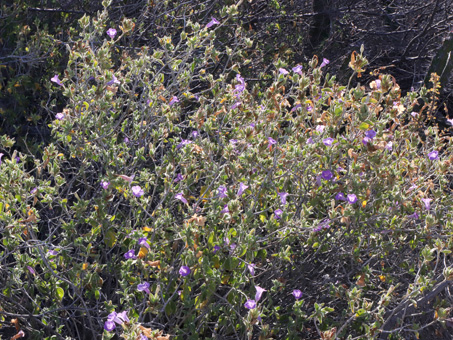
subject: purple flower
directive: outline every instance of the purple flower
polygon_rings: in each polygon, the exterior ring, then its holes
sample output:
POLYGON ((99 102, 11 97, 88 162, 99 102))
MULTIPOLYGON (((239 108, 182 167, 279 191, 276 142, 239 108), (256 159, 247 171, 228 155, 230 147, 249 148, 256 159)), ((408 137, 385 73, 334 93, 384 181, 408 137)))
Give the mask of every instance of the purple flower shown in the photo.
POLYGON ((268 137, 268 139, 269 147, 270 147, 275 144, 277 144, 277 141, 270 137, 268 137))
POLYGON ((175 103, 178 103, 179 101, 179 99, 175 96, 173 96, 169 103, 169 106, 171 106, 175 103))
POLYGON ((179 193, 175 195, 174 198, 177 199, 181 200, 183 203, 188 204, 188 201, 184 198, 183 193, 179 193))
POLYGON ((227 196, 227 188, 223 185, 218 188, 218 193, 220 198, 226 198, 227 196))
POLYGON ((293 289, 292 295, 296 298, 294 299, 298 300, 302 297, 303 293, 300 290, 296 289, 294 291, 293 289))
POLYGON ((239 184, 239 189, 237 193, 237 196, 241 196, 243 193, 248 187, 248 186, 241 182, 239 184))
POLYGON ((117 317, 124 322, 129 323, 130 321, 127 315, 127 311, 123 311, 123 312, 117 314, 117 317))
POLYGON ((232 243, 230 246, 230 254, 237 248, 237 244, 236 243, 232 243))
POLYGON ((49 250, 48 249, 47 254, 51 256, 55 256, 59 253, 57 251, 53 250, 49 250))
POLYGON ((61 86, 63 86, 63 85, 59 79, 59 77, 60 76, 56 75, 55 76, 51 78, 51 81, 61 86))
POLYGON ((216 245, 213 250, 214 255, 219 249, 220 251, 221 247, 218 245, 216 245))
POLYGON ((100 186, 104 189, 108 189, 108 188, 110 184, 110 182, 108 181, 101 181, 100 186))
POLYGON ((261 299, 262 295, 266 290, 258 286, 255 286, 256 291, 255 300, 257 302, 261 299))
POLYGON ((313 137, 309 137, 307 141, 307 144, 314 144, 314 142, 312 138, 313 137))
POLYGON ((139 238, 138 243, 140 246, 145 247, 148 249, 150 249, 150 248, 147 238, 143 237, 144 238, 139 238))
POLYGON ((199 135, 198 131, 194 130, 193 132, 192 130, 192 136, 193 138, 197 138, 199 135))
POLYGON ((124 254, 125 259, 134 259, 138 258, 136 257, 134 249, 132 249, 130 250, 124 254))
POLYGON ((150 289, 149 291, 150 284, 146 281, 142 283, 137 285, 137 290, 140 291, 144 291, 148 294, 150 294, 150 289))
POLYGON ((108 315, 107 320, 104 325, 104 329, 109 332, 115 329, 116 327, 115 323, 122 324, 123 324, 124 321, 129 322, 129 318, 128 320, 126 313, 128 312, 123 312, 118 314, 115 312, 113 312, 108 315))
POLYGON ((313 107, 309 105, 306 107, 306 108, 308 112, 311 112, 313 109, 313 107))
POLYGON ((293 112, 297 110, 297 109, 302 107, 302 106, 300 103, 296 105, 291 109, 291 112, 293 112))
POLYGON ((281 202, 282 205, 286 205, 286 198, 289 194, 286 192, 281 192, 277 194, 280 196, 281 202))
POLYGON ((333 173, 330 170, 326 170, 322 172, 321 177, 326 180, 330 180, 334 177, 333 173))
POLYGON ((414 118, 418 116, 418 113, 416 112, 411 112, 411 114, 414 118))
POLYGON ((367 143, 371 141, 371 139, 367 137, 365 137, 362 139, 362 143, 365 145, 367 145, 367 143))
POLYGON ((423 202, 425 206, 426 210, 430 210, 430 202, 433 200, 428 198, 424 198, 420 200, 424 201, 423 202))
MULTIPOLYGON (((33 188, 30 192, 30 194, 33 194, 37 192, 38 188, 37 187, 33 188)), ((1 156, 4 154, 0 154, 0 165, 1 163, 1 156)))
POLYGON ((248 264, 247 267, 251 275, 254 276, 255 274, 255 269, 256 265, 252 263, 250 264, 248 264))
POLYGON ((299 74, 300 75, 302 75, 302 67, 301 65, 297 65, 297 66, 292 68, 292 71, 299 74))
POLYGON ((234 145, 237 144, 238 140, 236 139, 231 139, 229 142, 234 145))
POLYGON ((347 200, 349 204, 353 204, 357 202, 357 198, 355 194, 348 194, 347 196, 347 200))
POLYGON ((176 148, 179 149, 193 142, 189 140, 184 140, 184 138, 181 142, 181 143, 178 144, 176 148))
POLYGON ((323 58, 323 60, 320 66, 320 68, 322 68, 331 62, 327 59, 325 58, 323 58))
POLYGON ((146 335, 140 334, 140 340, 148 340, 148 337, 144 336, 146 335))
POLYGON ((380 79, 376 79, 375 82, 377 90, 378 89, 382 88, 381 87, 381 80, 380 79))
POLYGON ((316 127, 316 131, 320 133, 322 133, 324 131, 325 127, 324 125, 317 125, 316 127))
POLYGON ((124 138, 124 143, 128 144, 129 142, 129 138, 127 137, 124 138))
POLYGON ((178 173, 175 179, 174 178, 174 183, 176 183, 184 179, 183 178, 183 177, 181 173, 178 173))
POLYGON ((373 139, 376 135, 376 132, 373 130, 369 130, 365 132, 365 136, 369 138, 369 139, 373 139))
POLYGON ((237 108, 241 103, 242 102, 238 101, 234 103, 231 107, 232 110, 237 108))
POLYGON ((419 218, 419 214, 418 216, 417 212, 414 212, 413 214, 406 216, 409 218, 418 219, 419 218))
POLYGON ((114 330, 116 327, 115 323, 112 321, 107 320, 104 324, 104 328, 105 330, 110 332, 114 330))
POLYGON ((211 21, 205 26, 206 29, 212 27, 213 25, 217 25, 221 23, 216 19, 217 18, 211 17, 211 21))
POLYGON ((255 300, 248 299, 244 305, 244 307, 251 310, 252 309, 256 308, 256 304, 255 300))
POLYGON ((179 274, 184 277, 189 275, 191 272, 190 268, 187 266, 181 266, 179 270, 179 274))
POLYGON ((277 209, 276 211, 275 209, 274 216, 275 214, 275 219, 281 219, 283 212, 281 209, 277 209))
POLYGON ((117 30, 113 28, 109 28, 106 33, 107 33, 108 36, 112 39, 114 39, 117 33, 117 30))
POLYGON ((57 113, 55 117, 57 120, 63 120, 65 116, 64 114, 60 112, 61 113, 57 113))
POLYGON ((279 68, 279 73, 285 75, 287 75, 289 73, 286 69, 282 68, 279 68))
POLYGON ((392 143, 391 141, 387 143, 385 147, 386 150, 391 151, 393 150, 393 141, 392 143))
POLYGON ((111 80, 105 84, 108 86, 110 86, 116 84, 120 84, 120 82, 113 73, 112 78, 112 80, 111 80))
POLYGON ((346 201, 346 199, 345 195, 341 192, 340 192, 336 194, 335 199, 339 201, 346 201))
POLYGON ((438 159, 438 151, 433 151, 428 154, 428 158, 431 160, 435 160, 438 159))
POLYGON ((335 139, 328 137, 330 138, 327 138, 323 139, 323 141, 324 145, 328 146, 332 146, 332 144, 334 140, 335 139))
POLYGON ((30 266, 27 266, 27 268, 31 274, 35 275, 36 273, 34 269, 30 266))
POLYGON ((143 189, 139 186, 133 186, 131 189, 134 196, 138 198, 144 195, 144 193, 143 189))
POLYGON ((224 245, 227 246, 229 245, 230 241, 228 237, 224 237, 224 245))
POLYGON ((252 128, 256 127, 255 126, 255 123, 251 123, 249 126, 252 128))
POLYGON ((229 213, 228 205, 224 205, 224 207, 221 212, 222 214, 227 213, 229 213))
POLYGON ((448 125, 453 125, 453 119, 448 119, 446 121, 450 124, 448 125))

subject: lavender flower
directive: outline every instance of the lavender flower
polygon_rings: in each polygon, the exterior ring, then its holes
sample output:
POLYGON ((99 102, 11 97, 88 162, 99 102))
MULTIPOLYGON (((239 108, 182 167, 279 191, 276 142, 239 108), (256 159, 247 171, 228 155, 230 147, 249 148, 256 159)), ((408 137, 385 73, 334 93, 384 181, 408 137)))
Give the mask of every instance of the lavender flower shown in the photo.
POLYGON ((281 202, 282 205, 286 205, 286 198, 289 194, 286 192, 281 192, 277 194, 280 196, 281 202))
POLYGON ((228 205, 224 205, 224 207, 221 212, 222 214, 229 213, 228 205))
POLYGON ((211 17, 211 21, 204 27, 207 29, 213 26, 213 25, 217 25, 221 23, 216 19, 217 18, 211 17))
POLYGON ((103 189, 107 190, 110 184, 110 183, 109 181, 101 181, 100 185, 103 189))
POLYGON ((140 246, 145 247, 148 249, 150 249, 150 248, 147 238, 143 237, 144 238, 139 238, 138 243, 140 246))
POLYGON ((297 109, 302 107, 303 106, 299 103, 300 104, 296 104, 291 110, 291 112, 293 112, 297 110, 297 109))
POLYGON ((176 183, 184 179, 183 178, 183 177, 181 173, 178 173, 175 179, 174 178, 174 183, 176 183))
POLYGON ((108 36, 112 39, 114 39, 117 33, 117 30, 113 28, 109 28, 106 33, 107 33, 108 36))
POLYGON ((324 133, 323 132, 325 128, 325 126, 323 125, 317 125, 316 127, 316 131, 320 133, 324 133))
POLYGON ((426 210, 430 210, 430 202, 433 200, 428 198, 424 198, 422 199, 421 199, 425 206, 426 210))
POLYGON ((275 214, 275 219, 281 219, 283 212, 281 209, 277 209, 276 211, 275 209, 274 216, 275 214))
POLYGON ((297 66, 292 68, 292 71, 300 75, 302 75, 302 67, 301 65, 297 65, 297 66))
POLYGON ((216 245, 213 250, 214 255, 219 249, 220 251, 221 247, 218 245, 216 245))
POLYGON ((237 196, 241 196, 243 193, 249 186, 245 185, 244 183, 240 182, 239 185, 239 189, 237 193, 237 196))
POLYGON ((179 270, 179 274, 184 277, 189 275, 191 272, 190 268, 187 266, 181 266, 179 270))
POLYGON ((48 250, 47 253, 49 256, 55 256, 59 253, 57 251, 53 250, 48 250))
POLYGON ((238 108, 241 103, 242 102, 238 101, 234 103, 231 107, 232 110, 238 108))
POLYGON ((391 141, 387 143, 385 147, 385 149, 391 152, 393 149, 393 141, 392 143, 391 141))
POLYGON ((309 137, 307 141, 307 144, 314 144, 315 143, 312 138, 313 137, 309 137))
POLYGON ((294 291, 293 289, 292 295, 296 298, 294 299, 298 300, 302 297, 303 293, 300 290, 296 289, 294 291))
POLYGON ((270 137, 268 137, 268 139, 269 147, 270 147, 275 144, 277 144, 277 141, 270 137))
POLYGON ((330 180, 334 177, 333 173, 329 170, 326 170, 321 173, 321 177, 326 180, 330 180))
POLYGON ((279 68, 279 74, 287 75, 289 73, 286 69, 282 68, 279 68))
POLYGON ((57 113, 55 117, 57 120, 63 120, 65 116, 64 114, 60 112, 61 113, 57 113))
POLYGON ((320 68, 322 68, 331 62, 327 59, 325 58, 323 58, 323 60, 320 66, 320 68))
POLYGON ((108 86, 110 86, 116 84, 120 84, 120 82, 113 73, 112 78, 112 80, 111 80, 105 84, 108 86))
POLYGON ((250 264, 248 264, 247 267, 251 275, 254 276, 255 274, 255 269, 256 265, 252 263, 250 264))
POLYGON ((433 151, 428 154, 428 158, 431 160, 437 160, 438 158, 438 151, 433 151))
POLYGON ((31 274, 36 275, 36 271, 30 266, 27 266, 27 268, 31 274))
POLYGON ((347 200, 349 204, 353 204, 357 202, 357 198, 355 194, 348 194, 347 196, 347 200))
POLYGON ((248 299, 244 305, 244 307, 250 310, 256 308, 256 304, 255 300, 248 299))
POLYGON ((179 99, 175 96, 173 96, 169 103, 169 106, 171 106, 175 103, 178 103, 179 101, 179 99))
POLYGON ((137 290, 140 291, 144 291, 148 294, 150 294, 150 289, 149 291, 150 284, 146 281, 142 283, 137 285, 137 290))
POLYGON ((376 132, 373 130, 369 130, 365 132, 365 136, 369 138, 370 140, 374 138, 376 136, 376 132))
POLYGON ((262 295, 266 290, 258 286, 255 286, 256 291, 255 300, 257 302, 261 299, 262 295))
POLYGON ((184 140, 184 138, 181 142, 181 143, 178 144, 176 148, 179 149, 193 142, 189 140, 184 140))
POLYGON ((124 254, 125 259, 134 259, 138 258, 136 257, 134 249, 132 249, 130 250, 124 254))
POLYGON ((334 140, 335 139, 328 137, 330 138, 327 138, 323 139, 323 144, 327 146, 332 146, 332 144, 334 140))
POLYGON ((418 116, 418 113, 416 112, 411 112, 411 116, 415 118, 416 117, 418 116))
POLYGON ((218 188, 218 193, 220 198, 224 198, 228 197, 227 194, 227 188, 223 185, 218 188))
POLYGON ((174 198, 177 199, 181 200, 183 203, 188 204, 188 201, 184 198, 183 193, 179 193, 175 195, 174 198))
POLYGON ((133 186, 131 189, 134 196, 138 198, 144 195, 144 190, 139 186, 133 186))
POLYGON ((345 196, 342 192, 340 192, 336 194, 335 199, 339 201, 345 201, 347 200, 345 196))
POLYGON ((59 77, 60 76, 56 75, 55 76, 51 78, 51 81, 61 86, 63 86, 63 85, 59 79, 59 77))

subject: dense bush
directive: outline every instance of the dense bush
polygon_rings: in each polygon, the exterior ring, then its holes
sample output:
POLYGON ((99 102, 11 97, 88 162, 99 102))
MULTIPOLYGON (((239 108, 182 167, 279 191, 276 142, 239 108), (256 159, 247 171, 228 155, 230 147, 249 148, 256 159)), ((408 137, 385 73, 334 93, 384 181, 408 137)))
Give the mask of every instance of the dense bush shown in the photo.
MULTIPOLYGON (((80 18, 80 38, 67 45, 69 58, 66 70, 48 80, 53 89, 49 107, 56 115, 51 127, 55 141, 45 149, 42 160, 14 152, 14 141, 3 135, 1 142, 4 153, 0 167, 0 226, 3 238, 0 250, 0 315, 3 323, 12 322, 33 339, 95 338, 162 339, 232 338, 287 339, 410 339, 434 333, 447 338, 451 297, 447 294, 453 275, 450 265, 451 229, 450 163, 453 151, 448 139, 434 126, 422 129, 421 120, 430 120, 437 104, 438 76, 432 75, 433 89, 403 94, 392 76, 381 74, 368 86, 341 85, 322 70, 328 61, 314 57, 307 69, 277 61, 268 77, 273 81, 269 87, 246 77, 248 62, 244 52, 253 42, 238 34, 235 46, 221 45, 215 36, 237 12, 236 5, 223 8, 218 19, 200 23, 188 21, 178 37, 159 37, 160 48, 122 49, 119 42, 135 30, 134 22, 124 18, 121 27, 108 27, 106 9, 95 18, 80 18), (211 72, 223 57, 229 60, 218 77, 211 72), (63 94, 68 105, 59 113, 55 99, 63 94)), ((368 62, 361 51, 352 53, 350 65, 354 78, 364 72, 368 62)))

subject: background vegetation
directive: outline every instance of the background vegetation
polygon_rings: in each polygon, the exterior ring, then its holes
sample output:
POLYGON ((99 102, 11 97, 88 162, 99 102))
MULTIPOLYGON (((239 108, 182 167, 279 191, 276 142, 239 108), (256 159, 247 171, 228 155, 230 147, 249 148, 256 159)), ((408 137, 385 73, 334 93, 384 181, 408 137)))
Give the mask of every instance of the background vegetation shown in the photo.
POLYGON ((16 1, 2 6, 1 40, 0 213, 0 287, 0 332, 5 338, 56 339, 118 338, 135 339, 245 339, 380 339, 451 338, 451 208, 451 161, 449 106, 452 3, 448 1, 390 1, 316 1, 288 1, 124 2, 54 2, 16 1))

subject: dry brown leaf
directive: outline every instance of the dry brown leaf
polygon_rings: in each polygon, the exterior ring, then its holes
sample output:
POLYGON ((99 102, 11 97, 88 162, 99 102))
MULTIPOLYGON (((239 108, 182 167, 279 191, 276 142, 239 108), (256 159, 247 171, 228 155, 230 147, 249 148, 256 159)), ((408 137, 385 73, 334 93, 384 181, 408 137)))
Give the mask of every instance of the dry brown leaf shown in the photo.
POLYGON ((11 340, 15 340, 17 339, 25 336, 25 334, 21 329, 16 335, 11 338, 11 340))
POLYGON ((19 320, 16 318, 17 319, 12 319, 11 321, 11 325, 12 323, 15 327, 17 332, 19 332, 20 328, 19 324, 19 320))
POLYGON ((365 285, 365 274, 361 274, 360 278, 357 280, 356 284, 361 287, 364 287, 365 285))

